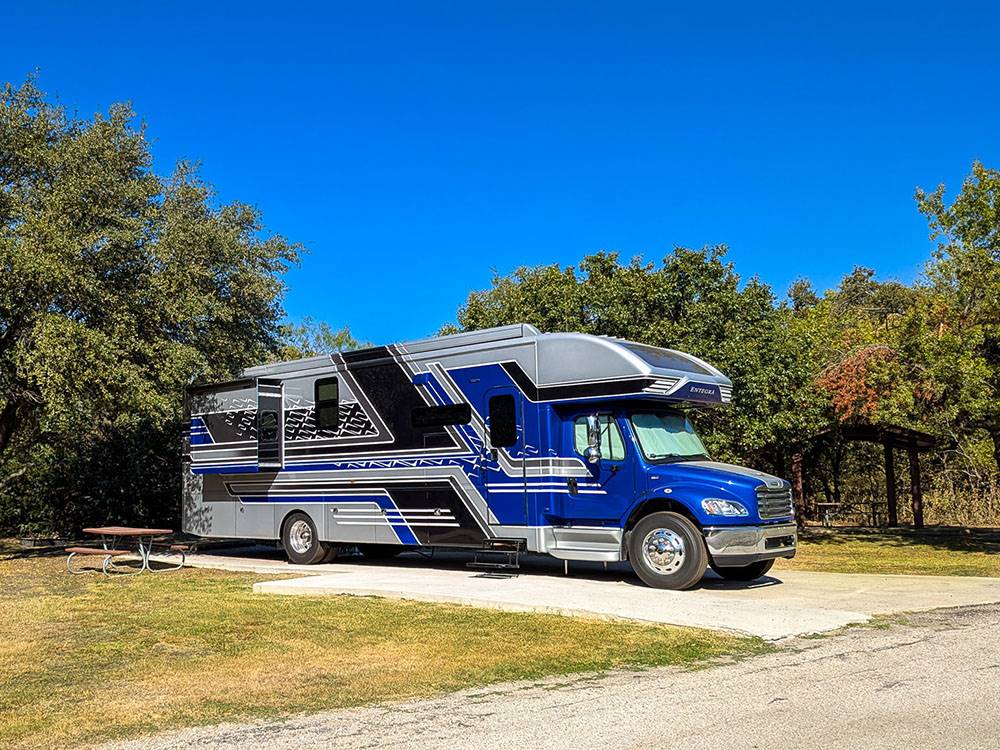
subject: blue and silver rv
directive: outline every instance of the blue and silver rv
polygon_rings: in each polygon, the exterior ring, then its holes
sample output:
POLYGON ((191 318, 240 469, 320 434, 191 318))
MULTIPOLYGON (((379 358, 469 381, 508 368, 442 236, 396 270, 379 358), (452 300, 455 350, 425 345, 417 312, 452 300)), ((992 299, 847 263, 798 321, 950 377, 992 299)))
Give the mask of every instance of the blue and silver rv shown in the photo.
POLYGON ((750 580, 764 575, 777 557, 793 557, 797 545, 790 483, 754 469, 712 461, 687 416, 692 407, 724 406, 731 398, 732 382, 710 364, 688 354, 618 339, 573 333, 546 333, 522 324, 249 368, 237 381, 189 387, 186 404, 190 427, 185 446, 183 525, 185 532, 205 537, 280 540, 290 560, 303 565, 328 560, 348 546, 374 558, 416 548, 443 547, 514 553, 544 553, 563 560, 629 561, 642 581, 659 588, 685 589, 699 582, 708 566, 727 579, 750 580))

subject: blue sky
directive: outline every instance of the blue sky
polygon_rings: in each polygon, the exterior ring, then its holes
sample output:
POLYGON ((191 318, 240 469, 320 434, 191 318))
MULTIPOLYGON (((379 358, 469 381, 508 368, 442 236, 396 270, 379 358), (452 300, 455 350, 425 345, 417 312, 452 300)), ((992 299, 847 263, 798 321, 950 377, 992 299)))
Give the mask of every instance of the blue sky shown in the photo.
POLYGON ((488 286, 494 268, 504 274, 520 264, 571 263, 600 248, 658 260, 674 246, 726 243, 741 275, 757 274, 781 292, 799 275, 826 289, 858 263, 876 268, 882 278, 914 279, 931 247, 912 197, 915 186, 959 185, 974 158, 1000 167, 1000 9, 993 3, 789 3, 349 3, 58 3, 39 1, 1 9, 0 79, 18 81, 37 67, 42 87, 86 115, 128 99, 148 125, 159 171, 168 171, 179 157, 199 160, 222 200, 243 199, 261 207, 268 227, 310 248, 301 267, 290 274, 286 307, 293 317, 312 315, 377 343, 426 335, 451 319, 470 290, 488 286))

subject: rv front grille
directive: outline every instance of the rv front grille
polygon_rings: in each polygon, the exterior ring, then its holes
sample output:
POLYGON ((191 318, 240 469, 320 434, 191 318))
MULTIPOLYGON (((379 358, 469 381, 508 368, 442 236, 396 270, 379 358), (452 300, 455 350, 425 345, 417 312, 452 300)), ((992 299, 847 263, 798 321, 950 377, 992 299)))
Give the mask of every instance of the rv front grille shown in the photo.
POLYGON ((765 520, 788 517, 793 515, 793 502, 791 489, 786 487, 776 489, 762 486, 757 489, 758 514, 760 518, 765 520))

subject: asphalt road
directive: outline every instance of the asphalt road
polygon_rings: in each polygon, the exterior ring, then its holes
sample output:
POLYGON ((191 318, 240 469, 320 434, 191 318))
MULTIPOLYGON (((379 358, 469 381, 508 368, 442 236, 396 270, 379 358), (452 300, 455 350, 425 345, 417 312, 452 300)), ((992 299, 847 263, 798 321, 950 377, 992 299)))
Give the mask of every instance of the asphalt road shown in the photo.
POLYGON ((985 748, 1000 748, 1000 605, 989 605, 916 614, 886 629, 853 627, 834 635, 785 642, 781 652, 693 672, 668 669, 549 680, 530 684, 499 685, 429 700, 320 714, 287 721, 204 728, 108 747, 151 750, 170 748, 225 749, 242 748, 420 748, 424 750, 463 748, 511 749, 542 748, 722 748, 985 748))

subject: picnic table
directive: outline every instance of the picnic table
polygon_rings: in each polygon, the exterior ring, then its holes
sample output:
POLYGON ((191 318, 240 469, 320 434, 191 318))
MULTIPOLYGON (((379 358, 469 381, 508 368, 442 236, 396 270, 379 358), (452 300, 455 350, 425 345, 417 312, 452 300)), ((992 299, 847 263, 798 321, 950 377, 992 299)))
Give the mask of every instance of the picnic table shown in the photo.
POLYGON ((855 503, 839 502, 823 502, 814 504, 823 514, 823 525, 827 527, 831 526, 836 517, 848 513, 860 513, 870 516, 870 524, 874 527, 880 526, 881 509, 887 505, 884 501, 874 500, 863 500, 855 503))
MULTIPOLYGON (((149 565, 154 543, 157 539, 173 534, 173 530, 169 529, 115 526, 83 528, 84 533, 101 537, 101 547, 68 547, 67 569, 71 573, 77 574, 89 571, 72 569, 71 562, 75 556, 99 556, 103 558, 102 569, 105 575, 127 572, 120 569, 115 569, 114 558, 138 553, 141 563, 138 570, 127 571, 131 574, 138 574, 144 571, 158 572, 149 565), (126 549, 125 546, 134 540, 137 550, 126 549)), ((160 570, 176 570, 183 566, 188 545, 180 544, 165 545, 170 551, 181 552, 181 562, 160 570)))

